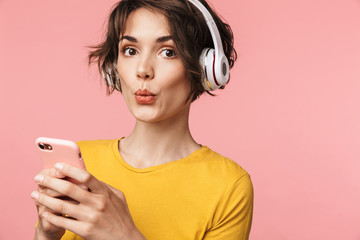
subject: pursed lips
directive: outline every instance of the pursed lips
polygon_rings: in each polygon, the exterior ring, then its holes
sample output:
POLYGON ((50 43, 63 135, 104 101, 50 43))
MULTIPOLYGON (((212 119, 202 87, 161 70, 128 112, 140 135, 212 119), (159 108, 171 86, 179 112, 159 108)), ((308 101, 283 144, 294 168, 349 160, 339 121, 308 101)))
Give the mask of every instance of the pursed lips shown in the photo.
POLYGON ((154 94, 148 90, 146 89, 137 89, 139 90, 135 91, 135 95, 138 96, 155 96, 155 94, 154 94))
POLYGON ((144 89, 140 89, 136 91, 135 90, 134 96, 135 94, 135 100, 140 104, 150 104, 154 102, 155 100, 156 95, 149 91, 150 90, 144 89))

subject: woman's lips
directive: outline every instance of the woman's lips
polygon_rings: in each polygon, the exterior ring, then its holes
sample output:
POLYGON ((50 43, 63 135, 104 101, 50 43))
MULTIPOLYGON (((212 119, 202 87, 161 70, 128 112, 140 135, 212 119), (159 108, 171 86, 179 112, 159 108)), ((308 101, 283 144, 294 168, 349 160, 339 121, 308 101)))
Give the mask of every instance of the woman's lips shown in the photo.
POLYGON ((149 90, 145 89, 140 89, 135 92, 135 100, 140 104, 150 104, 154 102, 156 95, 150 92, 149 90))

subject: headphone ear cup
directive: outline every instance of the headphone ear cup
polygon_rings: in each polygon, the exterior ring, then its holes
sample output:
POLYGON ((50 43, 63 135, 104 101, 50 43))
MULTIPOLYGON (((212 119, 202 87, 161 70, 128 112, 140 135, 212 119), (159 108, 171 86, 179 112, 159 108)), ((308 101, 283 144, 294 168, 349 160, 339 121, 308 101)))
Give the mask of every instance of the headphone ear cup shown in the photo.
POLYGON ((212 91, 219 88, 220 87, 216 82, 214 78, 215 74, 214 70, 215 50, 211 48, 204 48, 200 56, 200 64, 202 68, 203 72, 202 76, 202 84, 206 91, 212 91))

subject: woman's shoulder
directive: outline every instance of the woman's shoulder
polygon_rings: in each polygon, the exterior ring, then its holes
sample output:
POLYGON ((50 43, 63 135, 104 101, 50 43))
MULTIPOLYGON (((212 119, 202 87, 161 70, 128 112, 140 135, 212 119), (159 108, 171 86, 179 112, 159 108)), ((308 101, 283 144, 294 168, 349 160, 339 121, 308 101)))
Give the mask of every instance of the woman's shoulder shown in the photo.
POLYGON ((231 159, 213 150, 208 147, 204 146, 203 149, 199 155, 199 163, 198 170, 205 175, 223 183, 227 182, 228 185, 231 182, 235 182, 245 177, 245 179, 250 179, 250 175, 238 162, 231 159))

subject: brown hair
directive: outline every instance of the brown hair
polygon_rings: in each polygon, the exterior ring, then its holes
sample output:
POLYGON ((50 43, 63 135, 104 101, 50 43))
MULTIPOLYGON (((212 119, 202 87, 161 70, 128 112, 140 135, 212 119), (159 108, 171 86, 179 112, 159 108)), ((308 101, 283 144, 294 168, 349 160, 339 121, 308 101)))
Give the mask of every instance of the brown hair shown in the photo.
MULTIPOLYGON (((205 90, 201 82, 203 72, 199 62, 199 57, 203 48, 214 48, 212 38, 202 13, 192 4, 186 0, 123 0, 115 4, 108 20, 107 32, 105 41, 98 45, 91 47, 95 50, 90 51, 88 58, 89 64, 96 62, 101 73, 107 85, 107 93, 110 94, 115 90, 121 91, 121 86, 116 67, 119 49, 118 48, 119 40, 123 34, 124 27, 127 19, 131 12, 142 7, 152 10, 161 12, 168 20, 170 28, 170 33, 173 37, 177 53, 181 59, 186 70, 187 77, 191 84, 191 89, 188 98, 193 101, 199 97, 205 90)), ((219 16, 211 9, 205 0, 199 0, 208 10, 211 14, 219 30, 225 55, 228 59, 230 68, 232 68, 237 57, 236 51, 233 46, 233 34, 229 25, 221 20, 219 16)))

